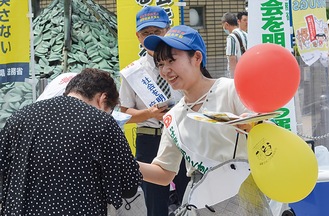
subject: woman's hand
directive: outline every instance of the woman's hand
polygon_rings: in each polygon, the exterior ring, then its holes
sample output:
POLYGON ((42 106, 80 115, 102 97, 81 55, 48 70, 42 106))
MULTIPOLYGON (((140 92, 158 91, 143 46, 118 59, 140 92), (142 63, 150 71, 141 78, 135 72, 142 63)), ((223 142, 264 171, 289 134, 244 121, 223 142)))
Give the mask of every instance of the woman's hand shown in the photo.
POLYGON ((166 105, 160 108, 156 105, 151 106, 153 107, 148 108, 148 110, 150 118, 155 118, 160 121, 162 121, 163 117, 166 112, 166 109, 169 107, 166 105))
MULTIPOLYGON (((250 122, 252 123, 242 124, 237 124, 236 127, 243 131, 247 132, 248 134, 250 131, 258 122, 250 122)), ((257 115, 256 113, 244 113, 239 116, 243 118, 250 117, 257 115)), ((239 133, 243 133, 242 132, 238 130, 239 133)))
POLYGON ((251 123, 247 123, 249 124, 238 124, 235 126, 241 130, 237 130, 237 132, 242 133, 244 131, 247 133, 249 133, 253 126, 251 123))

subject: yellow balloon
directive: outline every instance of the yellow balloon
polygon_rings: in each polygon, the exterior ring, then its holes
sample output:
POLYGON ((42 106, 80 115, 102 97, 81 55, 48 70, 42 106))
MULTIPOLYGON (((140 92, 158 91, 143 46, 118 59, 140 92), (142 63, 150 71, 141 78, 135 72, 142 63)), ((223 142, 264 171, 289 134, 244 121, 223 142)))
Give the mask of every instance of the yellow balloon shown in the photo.
POLYGON ((251 172, 256 184, 262 192, 270 198, 279 202, 288 203, 296 202, 301 200, 311 193, 316 184, 318 176, 318 167, 317 160, 314 153, 305 141, 290 131, 272 124, 262 123, 253 127, 248 136, 248 158, 250 165, 251 172))

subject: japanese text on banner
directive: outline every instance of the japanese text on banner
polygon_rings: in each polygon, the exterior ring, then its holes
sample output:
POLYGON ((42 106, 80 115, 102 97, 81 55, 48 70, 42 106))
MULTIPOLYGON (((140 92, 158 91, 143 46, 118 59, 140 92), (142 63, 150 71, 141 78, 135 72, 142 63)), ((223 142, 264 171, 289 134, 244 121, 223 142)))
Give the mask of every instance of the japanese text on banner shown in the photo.
POLYGON ((0 83, 7 82, 24 82, 25 78, 29 77, 29 54, 30 50, 29 43, 30 42, 29 33, 30 30, 28 14, 28 0, 0 0, 0 83))

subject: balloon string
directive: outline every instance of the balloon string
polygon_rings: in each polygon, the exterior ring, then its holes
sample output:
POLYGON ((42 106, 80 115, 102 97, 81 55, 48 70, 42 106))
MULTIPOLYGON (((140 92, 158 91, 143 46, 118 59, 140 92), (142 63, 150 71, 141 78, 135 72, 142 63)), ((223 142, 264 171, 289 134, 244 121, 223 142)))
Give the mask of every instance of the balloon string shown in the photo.
POLYGON ((236 153, 238 142, 239 137, 239 133, 237 133, 235 144, 234 152, 233 155, 233 159, 235 159, 236 153))
MULTIPOLYGON (((236 138, 234 151, 233 154, 233 159, 235 159, 237 148, 239 136, 240 133, 238 132, 236 138)), ((245 131, 238 128, 237 129, 236 127, 237 131, 239 131, 244 134, 246 135, 246 140, 248 137, 248 133, 245 131)))

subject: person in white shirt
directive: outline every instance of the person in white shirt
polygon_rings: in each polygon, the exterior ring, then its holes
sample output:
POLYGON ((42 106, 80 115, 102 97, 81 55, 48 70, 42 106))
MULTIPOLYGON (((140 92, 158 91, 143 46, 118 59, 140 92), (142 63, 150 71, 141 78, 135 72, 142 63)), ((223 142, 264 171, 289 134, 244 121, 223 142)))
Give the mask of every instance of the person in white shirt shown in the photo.
POLYGON ((227 66, 227 72, 228 72, 227 76, 230 78, 234 78, 234 73, 236 65, 241 56, 245 51, 247 48, 247 33, 238 28, 238 23, 235 14, 231 13, 225 13, 222 18, 222 25, 223 29, 228 36, 227 35, 226 42, 226 54, 228 63, 227 66))
MULTIPOLYGON (((163 117, 164 127, 164 131, 161 138, 159 150, 157 155, 151 164, 139 162, 144 181, 148 181, 160 185, 167 185, 179 171, 181 159, 185 160, 187 171, 187 175, 191 177, 191 182, 196 184, 195 175, 205 175, 211 168, 234 158, 241 159, 247 159, 247 154, 246 137, 242 136, 237 140, 237 128, 229 125, 210 124, 193 119, 188 117, 188 114, 201 113, 206 110, 218 113, 227 112, 240 116, 244 116, 251 112, 242 103, 235 89, 234 80, 227 78, 212 79, 209 74, 206 68, 206 47, 202 38, 198 32, 190 27, 181 24, 170 29, 165 36, 150 35, 144 41, 144 46, 148 49, 154 51, 154 60, 160 71, 160 75, 169 82, 172 88, 184 92, 184 97, 163 117)), ((253 125, 251 124, 242 124, 237 126, 241 130, 249 131, 253 125)), ((188 184, 186 195, 191 188, 188 184)), ((185 195, 183 204, 187 202, 187 198, 185 195)))
MULTIPOLYGON (((122 81, 119 96, 120 94, 121 111, 132 116, 128 123, 137 123, 136 150, 136 159, 146 163, 151 163, 157 153, 162 132, 163 125, 161 121, 168 107, 167 105, 160 107, 155 104, 170 98, 176 101, 182 97, 181 93, 172 89, 165 83, 170 90, 170 96, 164 95, 161 91, 157 83, 159 75, 159 71, 156 67, 153 60, 153 51, 146 49, 146 55, 135 61, 121 71, 122 81), (153 93, 149 97, 147 93, 153 93), (133 76, 137 77, 131 78, 133 76)), ((143 47, 144 45, 144 39, 150 35, 157 35, 161 36, 165 35, 170 28, 170 21, 166 12, 163 8, 156 6, 146 6, 136 14, 136 36, 143 47)), ((170 190, 169 184, 162 186, 147 182, 143 182, 142 186, 145 196, 145 201, 147 208, 147 216, 168 216, 168 209, 170 190)), ((178 194, 182 199, 185 188, 189 180, 185 174, 183 163, 182 164, 182 171, 179 173, 174 181, 176 185, 176 190, 181 192, 178 194)))

